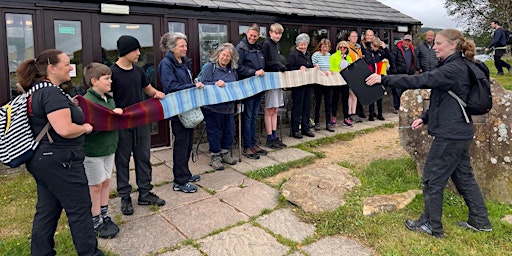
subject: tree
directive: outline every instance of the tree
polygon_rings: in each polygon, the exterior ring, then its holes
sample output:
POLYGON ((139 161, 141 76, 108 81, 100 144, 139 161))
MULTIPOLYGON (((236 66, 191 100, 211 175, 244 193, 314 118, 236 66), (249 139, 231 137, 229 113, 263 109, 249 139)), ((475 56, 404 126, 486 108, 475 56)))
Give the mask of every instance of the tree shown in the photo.
POLYGON ((512 29, 512 0, 446 0, 444 5, 447 10, 448 14, 456 17, 460 26, 466 29, 467 32, 471 34, 478 35, 489 31, 490 27, 490 22, 493 20, 498 20, 505 28, 512 29))

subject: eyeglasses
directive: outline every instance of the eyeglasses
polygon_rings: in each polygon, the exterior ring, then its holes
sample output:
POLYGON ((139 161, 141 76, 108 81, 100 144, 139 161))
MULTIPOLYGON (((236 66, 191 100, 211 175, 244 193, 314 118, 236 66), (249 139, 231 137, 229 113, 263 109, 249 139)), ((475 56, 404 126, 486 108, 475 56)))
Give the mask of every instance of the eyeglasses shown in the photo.
POLYGON ((340 49, 348 49, 348 47, 342 46, 340 47, 338 48, 340 49))

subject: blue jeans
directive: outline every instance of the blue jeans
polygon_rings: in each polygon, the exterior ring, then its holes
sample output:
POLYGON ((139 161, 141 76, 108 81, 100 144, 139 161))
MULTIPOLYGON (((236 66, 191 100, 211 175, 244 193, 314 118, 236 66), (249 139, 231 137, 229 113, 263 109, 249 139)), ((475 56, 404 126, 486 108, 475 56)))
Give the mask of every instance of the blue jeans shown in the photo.
POLYGON ((443 234, 443 229, 441 219, 442 215, 443 195, 443 191, 449 178, 451 178, 456 187, 457 191, 460 193, 469 209, 468 223, 477 227, 490 226, 490 222, 488 218, 488 212, 480 189, 475 179, 470 161, 469 149, 473 139, 463 140, 455 140, 435 138, 432 144, 427 157, 422 179, 424 199, 424 212, 418 221, 423 222, 427 222, 431 227, 433 234, 443 234))
POLYGON ((394 88, 392 88, 393 102, 393 106, 395 110, 399 110, 400 106, 400 98, 403 92, 402 89, 394 88))
POLYGON ((245 149, 253 147, 257 144, 256 137, 256 126, 259 109, 261 103, 262 93, 250 97, 243 100, 244 106, 244 111, 242 114, 242 138, 243 148, 245 149))

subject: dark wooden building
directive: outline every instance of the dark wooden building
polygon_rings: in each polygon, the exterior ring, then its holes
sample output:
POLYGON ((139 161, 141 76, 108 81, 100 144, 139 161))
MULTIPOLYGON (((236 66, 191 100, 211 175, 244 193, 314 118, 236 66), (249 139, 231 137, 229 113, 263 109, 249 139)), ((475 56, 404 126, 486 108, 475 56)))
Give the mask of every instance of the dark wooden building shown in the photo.
MULTIPOLYGON (((417 34, 422 23, 375 0, 157 0, 91 1, 13 0, 1 0, 0 5, 0 57, 0 102, 5 103, 16 94, 16 68, 23 60, 33 58, 44 49, 56 48, 67 53, 76 68, 72 78, 73 85, 79 89, 83 85, 82 72, 83 66, 93 61, 109 64, 117 60, 116 42, 120 35, 128 34, 138 38, 142 47, 142 55, 139 61, 141 66, 150 67, 158 64, 164 53, 160 51, 158 44, 161 35, 167 32, 182 32, 188 35, 188 55, 193 61, 194 72, 197 74, 202 63, 208 60, 209 52, 221 43, 228 42, 237 43, 250 24, 256 22, 262 27, 261 38, 266 37, 269 26, 277 21, 286 28, 280 43, 282 56, 287 56, 294 45, 295 37, 300 33, 308 33, 312 39, 311 46, 314 47, 321 38, 329 38, 333 44, 345 37, 351 30, 356 30, 362 35, 366 29, 373 29, 376 35, 391 46, 406 33, 417 34)), ((153 125, 152 146, 168 145, 170 141, 168 121, 153 125)), ((161 86, 155 81, 156 87, 161 86)))

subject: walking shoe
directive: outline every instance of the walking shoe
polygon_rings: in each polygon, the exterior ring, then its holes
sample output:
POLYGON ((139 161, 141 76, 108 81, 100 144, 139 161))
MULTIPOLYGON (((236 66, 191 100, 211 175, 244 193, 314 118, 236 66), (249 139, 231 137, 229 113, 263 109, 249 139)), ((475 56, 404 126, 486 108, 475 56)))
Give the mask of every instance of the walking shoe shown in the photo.
POLYGON ((345 125, 349 127, 353 127, 353 125, 350 119, 351 118, 345 118, 343 122, 343 125, 345 125))
POLYGON ((400 112, 398 110, 393 108, 392 112, 395 114, 398 114, 400 112))
POLYGON ((464 228, 470 229, 477 232, 490 232, 492 231, 492 227, 490 226, 476 227, 472 225, 467 222, 459 221, 457 221, 457 225, 464 228))
POLYGON ((222 163, 222 156, 219 154, 215 154, 217 155, 211 155, 211 162, 210 160, 209 164, 214 170, 224 170, 225 167, 224 166, 222 163))
POLYGON ((373 115, 369 115, 368 120, 369 121, 375 121, 374 116, 373 115))
POLYGON ((116 224, 111 220, 110 216, 106 215, 108 216, 103 217, 103 224, 107 225, 110 228, 114 231, 116 235, 120 230, 117 224, 116 224))
POLYGON ((272 139, 272 140, 266 142, 265 147, 267 147, 273 149, 281 149, 282 147, 283 146, 279 146, 281 145, 277 143, 276 139, 272 139))
POLYGON ((284 148, 288 146, 282 142, 277 136, 275 139, 275 141, 276 143, 282 147, 280 148, 284 148))
POLYGON ((377 114, 377 119, 379 120, 383 120, 381 121, 385 120, 385 119, 382 114, 378 115, 377 114))
POLYGON ((429 223, 425 223, 421 224, 414 220, 406 220, 404 224, 408 229, 413 231, 422 233, 426 233, 434 237, 439 238, 443 238, 443 234, 442 233, 438 234, 439 233, 433 233, 431 229, 428 224, 429 223))
POLYGON ((197 191, 197 186, 194 185, 190 183, 186 183, 182 185, 175 183, 173 183, 173 190, 176 191, 181 191, 185 193, 193 193, 197 191))
POLYGON ((254 151, 257 155, 262 156, 266 156, 268 152, 265 150, 261 148, 257 145, 256 144, 253 148, 252 146, 253 153, 254 151))
POLYGON ((193 175, 189 177, 188 180, 190 182, 196 182, 200 181, 200 176, 198 175, 193 175))
POLYGON ((365 116, 364 112, 360 112, 358 116, 361 118, 366 118, 366 114, 365 116))
POLYGON ((222 161, 222 163, 225 163, 231 165, 235 165, 237 162, 237 160, 231 157, 231 156, 229 152, 225 152, 227 153, 221 153, 222 161))
POLYGON ((320 125, 319 123, 316 123, 314 127, 314 130, 317 131, 321 130, 320 125))
POLYGON ((245 156, 250 159, 258 159, 261 157, 253 151, 252 148, 246 148, 248 149, 244 149, 242 153, 245 156))
POLYGON ((100 223, 96 228, 95 226, 94 231, 98 237, 107 239, 114 238, 117 234, 119 231, 114 230, 111 226, 109 226, 105 223, 100 223))
POLYGON ((122 197, 121 200, 121 211, 123 215, 132 215, 134 211, 131 199, 131 197, 129 196, 125 197, 122 197))
POLYGON ((335 116, 332 116, 331 119, 331 123, 333 126, 337 126, 337 121, 335 116))
POLYGON ((301 133, 299 132, 293 132, 292 135, 292 137, 299 139, 302 139, 303 137, 301 133))
POLYGON ((315 137, 315 134, 309 130, 307 131, 302 131, 301 134, 309 137, 315 137))
POLYGON ((152 205, 161 206, 165 205, 165 201, 162 199, 161 199, 155 194, 149 191, 147 195, 139 195, 138 201, 138 205, 152 205))
POLYGON ((327 124, 326 129, 326 130, 330 132, 334 132, 335 131, 332 125, 331 124, 327 124))
POLYGON ((499 76, 503 76, 505 74, 502 72, 498 72, 497 75, 499 76))

